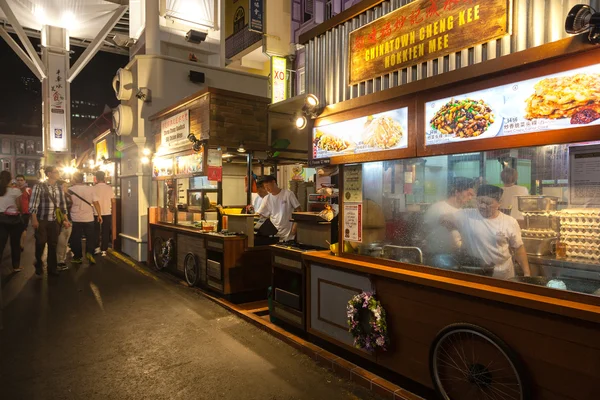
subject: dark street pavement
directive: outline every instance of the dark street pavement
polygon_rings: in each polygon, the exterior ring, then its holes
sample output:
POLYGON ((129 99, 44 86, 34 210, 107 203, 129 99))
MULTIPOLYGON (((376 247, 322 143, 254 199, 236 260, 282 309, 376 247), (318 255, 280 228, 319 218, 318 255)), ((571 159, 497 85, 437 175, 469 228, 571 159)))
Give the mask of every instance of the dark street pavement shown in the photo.
POLYGON ((375 399, 374 395, 362 388, 339 378, 317 365, 305 355, 239 318, 192 290, 168 281, 143 275, 130 267, 99 256, 97 265, 73 267, 58 277, 36 277, 30 260, 23 272, 3 280, 2 296, 4 300, 3 328, 0 332, 0 399, 312 399, 375 399))

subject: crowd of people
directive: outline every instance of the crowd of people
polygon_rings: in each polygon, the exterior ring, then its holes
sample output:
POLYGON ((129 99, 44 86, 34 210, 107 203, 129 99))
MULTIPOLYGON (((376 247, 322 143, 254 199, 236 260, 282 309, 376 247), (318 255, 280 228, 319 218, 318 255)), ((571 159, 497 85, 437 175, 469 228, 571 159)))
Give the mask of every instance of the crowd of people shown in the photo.
POLYGON ((105 181, 105 174, 102 170, 95 173, 95 186, 85 184, 83 173, 75 172, 69 182, 61 180, 59 168, 47 165, 44 169, 46 180, 37 184, 31 189, 23 175, 16 175, 14 182, 9 171, 0 171, 0 258, 7 243, 10 239, 12 268, 16 272, 22 271, 21 254, 24 249, 26 233, 29 223, 34 230, 35 244, 35 270, 37 275, 43 275, 43 258, 46 253, 48 275, 58 276, 60 271, 68 269, 67 261, 69 252, 72 252, 71 264, 82 264, 84 257, 92 264, 96 263, 94 255, 106 255, 110 238, 113 190, 105 181), (86 249, 83 255, 82 240, 85 235, 86 241, 86 249))

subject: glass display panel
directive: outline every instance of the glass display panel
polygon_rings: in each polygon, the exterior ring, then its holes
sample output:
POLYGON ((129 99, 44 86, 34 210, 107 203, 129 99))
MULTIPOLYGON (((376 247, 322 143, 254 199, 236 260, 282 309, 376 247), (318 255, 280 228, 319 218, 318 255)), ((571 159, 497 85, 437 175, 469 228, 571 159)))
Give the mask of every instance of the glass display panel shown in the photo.
POLYGON ((362 182, 362 196, 353 195, 344 182, 344 196, 358 201, 344 203, 343 233, 346 239, 343 247, 345 253, 427 266, 600 296, 600 142, 571 145, 556 145, 367 163, 344 167, 359 169, 359 178, 353 173, 351 183, 362 182))
POLYGON ((599 81, 598 64, 545 76, 428 102, 425 106, 426 122, 426 145, 434 145, 452 142, 465 142, 499 136, 507 136, 600 124, 600 113, 593 107, 597 100, 597 89, 599 81))
POLYGON ((361 153, 366 153, 405 148, 408 146, 408 107, 389 111, 341 122, 319 126, 313 129, 313 159, 327 158, 336 156, 361 153))
POLYGON ((199 176, 191 178, 190 179, 190 189, 212 189, 216 190, 218 187, 218 182, 208 180, 208 177, 204 176, 199 176))

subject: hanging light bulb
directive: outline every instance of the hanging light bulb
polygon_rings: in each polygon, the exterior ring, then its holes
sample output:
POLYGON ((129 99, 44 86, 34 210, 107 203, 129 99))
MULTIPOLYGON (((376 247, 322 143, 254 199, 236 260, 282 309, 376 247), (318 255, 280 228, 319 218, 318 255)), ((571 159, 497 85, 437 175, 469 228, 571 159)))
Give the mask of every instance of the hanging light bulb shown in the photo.
POLYGON ((238 149, 237 147, 237 152, 241 153, 245 153, 246 151, 245 146, 244 148, 244 143, 242 142, 240 142, 238 149))

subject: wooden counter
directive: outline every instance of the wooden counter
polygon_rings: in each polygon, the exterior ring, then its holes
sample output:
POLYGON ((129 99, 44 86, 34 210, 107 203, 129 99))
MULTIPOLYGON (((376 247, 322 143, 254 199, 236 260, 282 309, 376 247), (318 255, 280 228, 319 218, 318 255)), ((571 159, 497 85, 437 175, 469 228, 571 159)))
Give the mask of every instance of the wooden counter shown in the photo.
POLYGON ((532 399, 596 399, 600 390, 600 307, 594 303, 598 298, 571 292, 567 297, 562 291, 465 274, 451 273, 426 267, 408 270, 338 257, 325 251, 305 253, 303 257, 309 275, 307 328, 309 333, 360 355, 388 369, 433 389, 430 373, 430 349, 438 333, 447 326, 458 323, 475 324, 495 334, 513 350, 524 365, 527 380, 532 388, 532 399), (352 348, 352 339, 346 328, 346 305, 352 294, 373 289, 386 311, 390 346, 387 352, 370 353, 352 348), (574 301, 580 298, 585 299, 587 304, 574 301))
POLYGON ((176 243, 176 259, 170 267, 170 271, 180 276, 184 276, 184 258, 189 252, 194 255, 199 266, 199 280, 198 285, 209 288, 227 296, 256 291, 265 298, 270 281, 270 253, 269 246, 247 247, 247 236, 228 236, 215 233, 203 232, 196 228, 160 223, 150 223, 149 228, 150 242, 148 259, 153 263, 153 253, 152 244, 157 236, 167 240, 172 237, 176 243))

